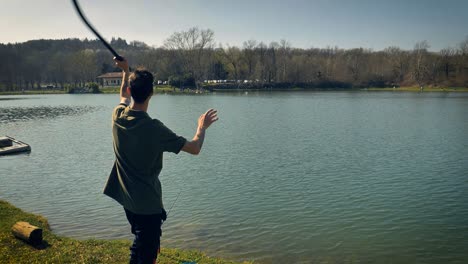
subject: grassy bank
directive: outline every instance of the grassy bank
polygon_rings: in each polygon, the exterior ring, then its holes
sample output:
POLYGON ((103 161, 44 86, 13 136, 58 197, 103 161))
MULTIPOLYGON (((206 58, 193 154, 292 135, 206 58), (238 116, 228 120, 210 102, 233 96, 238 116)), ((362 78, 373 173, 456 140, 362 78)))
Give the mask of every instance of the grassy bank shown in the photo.
MULTIPOLYGON (((120 87, 102 87, 104 88, 100 88, 100 91, 105 94, 116 94, 120 92, 120 87)), ((155 93, 159 93, 172 92, 173 90, 173 88, 169 86, 164 86, 162 87, 154 87, 154 91, 155 93)))
MULTIPOLYGON (((154 87, 154 93, 159 94, 163 93, 176 94, 192 94, 196 92, 192 89, 187 89, 183 90, 183 91, 178 88, 168 85, 162 85, 154 87)), ((105 88, 100 88, 100 91, 105 94, 116 94, 120 92, 120 87, 103 87, 105 88)))
MULTIPOLYGON (((423 92, 468 92, 468 88, 466 87, 425 87, 422 91, 423 92)), ((362 89, 360 90, 373 91, 385 91, 406 92, 421 92, 421 90, 419 87, 400 87, 396 88, 368 88, 362 89)))
MULTIPOLYGON (((65 94, 69 92, 62 90, 26 90, 24 91, 0 91, 0 95, 27 95, 48 94, 65 94)), ((193 94, 195 90, 186 89, 182 91, 178 88, 173 87, 168 85, 160 86, 154 87, 154 92, 158 94, 159 93, 164 93, 185 94, 193 94)), ((120 91, 120 87, 102 87, 104 88, 99 88, 100 92, 104 94, 118 94, 120 91)))
MULTIPOLYGON (((212 91, 219 92, 227 92, 225 93, 234 92, 246 92, 244 91, 253 92, 287 92, 306 91, 310 91, 317 92, 315 91, 326 92, 343 92, 366 91, 377 91, 408 92, 421 92, 420 88, 416 87, 410 87, 388 88, 373 88, 375 87, 367 88, 313 88, 304 88, 295 87, 291 88, 278 88, 270 89, 266 88, 260 89, 215 89, 212 91)), ((427 87, 422 90, 422 92, 468 92, 468 88, 462 87, 427 87)))
POLYGON ((66 91, 62 90, 25 90, 24 92, 22 91, 0 91, 0 95, 28 95, 45 94, 63 94, 67 93, 66 91))
MULTIPOLYGON (((228 92, 251 91, 260 92, 279 91, 283 92, 306 91, 383 91, 406 92, 421 92, 420 87, 409 87, 387 88, 374 88, 370 88, 334 89, 312 89, 296 88, 274 89, 271 90, 267 89, 213 89, 217 92, 228 92)), ((61 90, 27 90, 25 91, 7 91, 0 92, 0 95, 22 95, 45 94, 64 94, 68 92, 61 90)), ((192 94, 196 92, 194 90, 186 89, 182 91, 178 88, 167 85, 154 87, 154 92, 157 94, 165 93, 172 94, 192 94)), ((422 92, 468 92, 468 87, 427 87, 422 90, 422 92)), ((105 87, 100 89, 101 93, 108 94, 118 94, 120 87, 105 87)))
MULTIPOLYGON (((50 229, 46 218, 25 212, 0 199, 0 263, 4 264, 9 263, 99 263, 128 263, 130 241, 126 240, 98 240, 94 239, 84 240, 78 240, 60 236, 53 234, 50 229), (43 228, 44 243, 41 249, 37 249, 15 238, 11 232, 11 227, 18 221, 26 221, 32 224, 43 228)), ((161 264, 190 262, 214 264, 221 264, 236 263, 230 261, 217 258, 211 258, 200 252, 196 251, 187 251, 163 248, 157 262, 161 264)))

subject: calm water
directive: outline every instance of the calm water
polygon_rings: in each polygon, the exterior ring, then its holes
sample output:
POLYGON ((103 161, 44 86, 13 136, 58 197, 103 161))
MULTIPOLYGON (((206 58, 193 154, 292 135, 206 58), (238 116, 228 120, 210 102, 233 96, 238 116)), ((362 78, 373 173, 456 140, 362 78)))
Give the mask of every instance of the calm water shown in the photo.
MULTIPOLYGON (((376 93, 315 92, 311 93, 291 93, 185 96, 156 95, 148 112, 182 135, 191 138, 195 130, 197 116, 211 106, 219 109, 220 121, 209 129, 202 154, 195 157, 185 154, 165 156, 165 166, 161 177, 166 208, 171 207, 180 191, 180 196, 164 226, 163 246, 202 250, 211 255, 240 260, 255 260, 261 263, 303 263, 320 262, 345 263, 468 263, 468 94, 444 93, 376 93)), ((55 233, 79 238, 130 238, 130 231, 122 209, 112 200, 101 193, 113 161, 110 115, 118 100, 116 95, 42 95, 1 97, 19 100, 0 100, 0 135, 11 135, 32 145, 32 154, 0 157, 0 199, 6 199, 22 209, 47 216, 55 233)))

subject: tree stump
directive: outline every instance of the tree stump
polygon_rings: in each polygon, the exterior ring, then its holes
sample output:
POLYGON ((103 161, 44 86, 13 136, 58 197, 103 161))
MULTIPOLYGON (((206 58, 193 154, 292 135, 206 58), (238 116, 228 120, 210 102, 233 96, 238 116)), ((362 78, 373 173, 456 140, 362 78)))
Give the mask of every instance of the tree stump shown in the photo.
POLYGON ((25 241, 34 246, 38 245, 42 243, 42 229, 36 226, 31 225, 27 222, 17 222, 12 228, 12 232, 14 236, 25 241))

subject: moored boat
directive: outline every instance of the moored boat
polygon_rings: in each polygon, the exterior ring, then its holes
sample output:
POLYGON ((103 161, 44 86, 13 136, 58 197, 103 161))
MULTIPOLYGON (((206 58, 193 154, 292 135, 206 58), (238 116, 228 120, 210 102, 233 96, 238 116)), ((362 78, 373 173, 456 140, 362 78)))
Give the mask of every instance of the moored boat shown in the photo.
POLYGON ((23 152, 27 152, 31 151, 31 146, 23 142, 10 137, 8 136, 4 136, 6 137, 0 137, 0 155, 5 155, 23 152))

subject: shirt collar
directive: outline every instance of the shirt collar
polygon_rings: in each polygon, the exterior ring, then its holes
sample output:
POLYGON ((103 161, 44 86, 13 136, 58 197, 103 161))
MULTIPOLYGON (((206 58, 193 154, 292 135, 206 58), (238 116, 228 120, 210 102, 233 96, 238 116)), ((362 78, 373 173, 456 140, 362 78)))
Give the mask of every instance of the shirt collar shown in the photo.
POLYGON ((140 117, 148 117, 150 116, 146 113, 148 112, 136 110, 131 109, 130 106, 127 106, 125 109, 125 114, 129 115, 127 116, 140 117))

